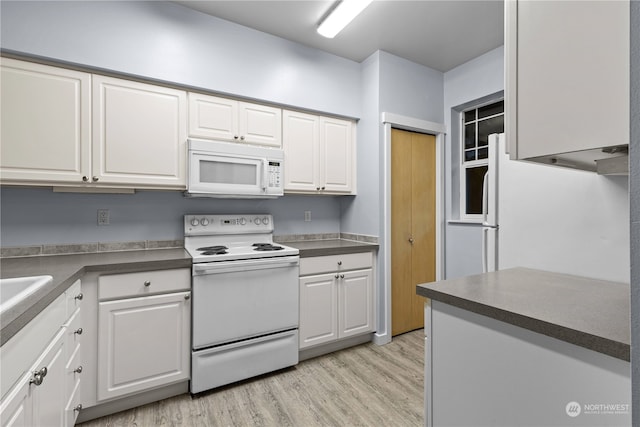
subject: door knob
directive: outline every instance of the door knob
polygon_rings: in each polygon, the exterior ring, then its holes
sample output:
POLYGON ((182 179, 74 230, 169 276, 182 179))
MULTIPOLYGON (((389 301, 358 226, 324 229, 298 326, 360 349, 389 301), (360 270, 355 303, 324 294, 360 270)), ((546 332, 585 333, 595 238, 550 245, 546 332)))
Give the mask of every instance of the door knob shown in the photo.
POLYGON ((411 237, 407 240, 412 244, 414 243, 414 239, 411 237))

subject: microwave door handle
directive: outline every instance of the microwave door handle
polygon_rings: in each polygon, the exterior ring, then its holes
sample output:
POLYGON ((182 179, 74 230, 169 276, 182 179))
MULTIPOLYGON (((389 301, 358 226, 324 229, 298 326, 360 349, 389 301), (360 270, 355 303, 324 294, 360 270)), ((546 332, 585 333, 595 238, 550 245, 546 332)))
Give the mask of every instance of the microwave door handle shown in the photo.
POLYGON ((263 193, 267 193, 268 179, 268 163, 267 159, 263 159, 262 162, 263 171, 262 176, 262 189, 263 193))

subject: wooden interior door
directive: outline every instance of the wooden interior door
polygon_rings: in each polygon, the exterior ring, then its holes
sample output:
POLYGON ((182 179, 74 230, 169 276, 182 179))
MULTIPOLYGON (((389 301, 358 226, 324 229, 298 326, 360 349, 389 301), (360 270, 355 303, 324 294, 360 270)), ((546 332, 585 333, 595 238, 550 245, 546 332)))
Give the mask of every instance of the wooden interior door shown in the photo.
POLYGON ((436 229, 436 203, 435 136, 392 129, 391 156, 391 242, 392 316, 392 336, 424 327, 423 309, 424 298, 416 295, 416 284, 435 281, 436 253, 435 235, 436 229))

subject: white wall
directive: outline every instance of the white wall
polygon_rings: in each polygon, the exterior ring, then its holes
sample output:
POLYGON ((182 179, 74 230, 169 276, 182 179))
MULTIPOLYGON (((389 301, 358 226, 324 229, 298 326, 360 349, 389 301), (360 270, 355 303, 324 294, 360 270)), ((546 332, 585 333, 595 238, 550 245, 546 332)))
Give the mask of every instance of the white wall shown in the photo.
POLYGON ((499 268, 525 267, 619 282, 629 283, 629 189, 627 177, 606 177, 590 172, 550 166, 527 162, 508 160, 508 155, 501 153, 502 159, 499 174, 499 268))
MULTIPOLYGON (((479 99, 500 96, 504 88, 504 47, 499 47, 444 74, 444 117, 448 132, 445 147, 445 168, 446 180, 445 190, 446 220, 459 220, 459 217, 459 143, 459 132, 457 115, 465 106, 479 99)), ((445 271, 445 278, 453 278, 481 272, 481 230, 478 224, 447 224, 446 229, 445 256, 446 260, 445 271)))

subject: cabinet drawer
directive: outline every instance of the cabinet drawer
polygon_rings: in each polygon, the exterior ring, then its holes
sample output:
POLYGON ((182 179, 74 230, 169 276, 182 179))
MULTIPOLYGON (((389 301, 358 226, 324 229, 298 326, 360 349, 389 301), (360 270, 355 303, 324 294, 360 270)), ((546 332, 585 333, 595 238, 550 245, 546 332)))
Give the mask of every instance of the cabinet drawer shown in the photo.
POLYGON ((65 330, 66 337, 65 338, 66 342, 65 342, 67 358, 71 356, 76 350, 76 349, 80 344, 85 333, 86 333, 82 326, 82 320, 79 309, 68 321, 65 325, 66 329, 65 330))
POLYGON ((84 368, 82 359, 81 346, 78 345, 74 347, 75 352, 71 353, 65 366, 65 398, 70 399, 74 392, 79 386, 84 368))
POLYGON ((77 280, 74 284, 70 286, 68 290, 65 292, 66 298, 66 304, 67 316, 71 317, 74 313, 80 306, 82 302, 83 296, 81 292, 81 281, 77 280))
POLYGON ((64 427, 73 427, 75 424, 77 418, 82 407, 81 403, 80 382, 78 381, 75 385, 75 387, 72 392, 71 396, 68 401, 65 409, 64 420, 64 427))
POLYGON ((330 272, 345 271, 349 270, 371 268, 373 263, 372 256, 372 252, 364 252, 362 253, 357 253, 316 257, 304 258, 300 259, 300 276, 330 272))
POLYGON ((189 269, 175 269, 171 270, 166 270, 118 274, 101 276, 98 280, 98 297, 100 300, 121 298, 126 297, 134 297, 160 293, 171 292, 190 289, 191 285, 191 275, 189 269))

